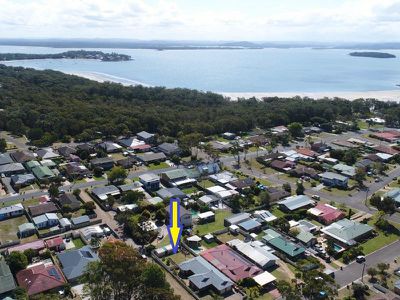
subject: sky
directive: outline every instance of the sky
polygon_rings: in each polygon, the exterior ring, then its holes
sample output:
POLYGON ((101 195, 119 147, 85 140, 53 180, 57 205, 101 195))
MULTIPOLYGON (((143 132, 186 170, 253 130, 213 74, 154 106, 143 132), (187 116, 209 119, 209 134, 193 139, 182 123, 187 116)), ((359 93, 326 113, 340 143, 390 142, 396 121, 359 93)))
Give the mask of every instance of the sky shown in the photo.
POLYGON ((167 40, 202 40, 273 41, 366 42, 398 41, 400 37, 400 0, 33 0, 0 0, 0 38, 116 38, 150 40, 158 39, 167 40))

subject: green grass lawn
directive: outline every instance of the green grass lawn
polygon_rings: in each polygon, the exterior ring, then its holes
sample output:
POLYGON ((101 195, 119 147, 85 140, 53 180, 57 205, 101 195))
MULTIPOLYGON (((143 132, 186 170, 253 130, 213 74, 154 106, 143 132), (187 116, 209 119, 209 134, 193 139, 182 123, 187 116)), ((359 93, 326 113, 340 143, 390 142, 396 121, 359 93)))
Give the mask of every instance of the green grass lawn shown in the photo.
POLYGON ((25 216, 19 216, 21 217, 12 218, 4 220, 0 222, 0 240, 1 242, 5 242, 10 240, 15 241, 13 240, 18 240, 17 231, 18 233, 18 226, 29 221, 27 219, 25 216))
POLYGON ((103 176, 97 177, 93 176, 93 179, 96 181, 101 181, 107 179, 103 176))
POLYGON ((39 187, 35 182, 34 184, 24 187, 19 190, 19 193, 24 192, 30 191, 33 190, 39 189, 39 187))
POLYGON ((192 187, 188 188, 182 189, 182 193, 183 192, 188 195, 191 194, 195 193, 199 191, 196 187, 192 187))
POLYGON ((208 188, 216 185, 210 180, 206 179, 207 180, 203 180, 198 183, 198 185, 202 187, 203 188, 208 188))
POLYGON ((76 249, 79 249, 85 246, 84 242, 80 239, 82 238, 75 238, 77 239, 73 239, 72 241, 74 244, 76 249))
POLYGON ((155 170, 162 169, 170 167, 167 163, 163 162, 162 162, 158 164, 151 164, 148 166, 148 170, 155 170))
POLYGON ((278 218, 284 217, 286 214, 284 212, 279 209, 278 205, 274 205, 270 210, 270 212, 278 218))
POLYGON ((30 199, 23 201, 19 200, 8 202, 7 202, 6 206, 9 206, 14 205, 20 203, 22 203, 25 208, 28 208, 26 207, 31 206, 39 204, 39 199, 35 198, 34 199, 30 199))
POLYGON ((172 255, 167 258, 169 258, 173 260, 176 264, 179 264, 183 262, 192 258, 193 258, 193 255, 187 254, 189 255, 184 255, 183 253, 179 252, 177 253, 172 255))
POLYGON ((218 235, 218 239, 224 244, 230 241, 235 239, 244 240, 244 236, 240 234, 234 235, 229 232, 225 233, 220 235, 218 235))
POLYGON ((213 248, 219 245, 218 244, 218 243, 214 241, 215 242, 212 242, 208 243, 203 240, 202 239, 201 244, 203 247, 208 249, 213 248))
POLYGON ((72 213, 72 217, 79 217, 83 215, 85 215, 86 210, 82 208, 72 213))
POLYGON ((219 210, 215 212, 215 222, 210 223, 206 224, 197 225, 195 229, 198 233, 200 236, 205 235, 205 234, 214 232, 225 228, 224 223, 224 218, 228 217, 228 216, 232 215, 232 212, 228 210, 219 210))

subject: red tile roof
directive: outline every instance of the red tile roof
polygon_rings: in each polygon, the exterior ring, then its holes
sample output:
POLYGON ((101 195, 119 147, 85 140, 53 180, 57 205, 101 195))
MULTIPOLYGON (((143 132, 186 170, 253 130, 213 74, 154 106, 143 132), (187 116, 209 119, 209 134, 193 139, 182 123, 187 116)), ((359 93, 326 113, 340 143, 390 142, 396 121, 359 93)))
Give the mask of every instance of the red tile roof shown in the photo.
POLYGON ((28 267, 27 269, 19 271, 16 275, 17 280, 20 287, 26 289, 29 296, 33 295, 57 288, 63 286, 66 282, 59 268, 51 262, 47 262, 28 267))
POLYGON ((28 249, 31 249, 39 251, 45 248, 45 244, 44 244, 43 240, 37 240, 32 242, 18 245, 10 248, 8 248, 8 252, 11 253, 17 251, 22 252, 28 249))
POLYGON ((232 280, 236 282, 242 279, 249 277, 253 277, 257 275, 263 271, 260 268, 247 261, 225 244, 206 250, 200 255, 232 280))
POLYGON ((52 248, 57 247, 63 244, 64 243, 63 238, 59 236, 60 237, 56 237, 52 239, 50 239, 45 241, 47 248, 51 249, 52 248))
POLYGON ((390 147, 382 145, 380 145, 374 148, 374 150, 378 152, 387 153, 385 154, 395 155, 400 153, 400 152, 390 147))
POLYGON ((392 141, 396 140, 400 138, 400 133, 399 131, 391 130, 389 131, 381 132, 373 134, 372 136, 377 138, 385 140, 392 141))
POLYGON ((325 224, 329 224, 338 220, 344 217, 344 213, 340 210, 329 205, 320 203, 318 205, 313 208, 316 209, 322 212, 323 213, 318 216, 325 224))
POLYGON ((296 149, 296 152, 302 155, 308 156, 311 157, 316 157, 318 154, 312 150, 307 148, 298 148, 300 149, 296 149))
POLYGON ((146 144, 141 144, 136 146, 130 147, 130 148, 134 150, 143 150, 150 149, 151 147, 150 145, 146 144))

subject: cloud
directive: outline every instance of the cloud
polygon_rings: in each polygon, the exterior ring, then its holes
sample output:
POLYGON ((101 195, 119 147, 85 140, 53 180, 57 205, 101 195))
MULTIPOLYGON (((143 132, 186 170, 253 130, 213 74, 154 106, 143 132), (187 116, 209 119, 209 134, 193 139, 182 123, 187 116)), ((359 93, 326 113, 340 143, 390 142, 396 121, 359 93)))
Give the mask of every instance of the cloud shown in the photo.
POLYGON ((245 8, 233 5, 234 1, 224 0, 199 2, 194 0, 177 1, 179 0, 37 0, 33 1, 17 0, 0 0, 0 37, 102 37, 156 39, 192 39, 289 40, 398 40, 400 36, 400 0, 337 0, 337 6, 325 5, 323 0, 317 5, 302 5, 312 0, 299 1, 281 0, 274 4, 274 11, 270 13, 266 6, 267 0, 249 0, 249 6, 245 8), (225 4, 221 7, 217 8, 217 4, 225 4))

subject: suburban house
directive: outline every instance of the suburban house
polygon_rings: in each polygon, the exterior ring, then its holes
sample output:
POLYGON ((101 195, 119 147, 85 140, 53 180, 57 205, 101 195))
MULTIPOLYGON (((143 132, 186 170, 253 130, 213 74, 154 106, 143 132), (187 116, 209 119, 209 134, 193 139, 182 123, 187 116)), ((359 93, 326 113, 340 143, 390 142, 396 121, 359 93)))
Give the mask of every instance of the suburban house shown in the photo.
POLYGON ((15 217, 20 216, 24 214, 25 210, 22 204, 20 203, 17 204, 5 207, 0 208, 0 221, 3 220, 15 217))
POLYGON ((296 168, 290 171, 289 172, 290 175, 296 177, 301 177, 306 176, 314 179, 318 178, 318 173, 315 169, 308 167, 300 165, 299 164, 296 168))
POLYGON ((46 148, 38 149, 36 152, 37 156, 41 158, 42 160, 45 159, 56 159, 60 158, 60 155, 54 152, 55 151, 51 148, 50 147, 46 148))
POLYGON ((101 168, 101 169, 106 171, 112 169, 114 165, 114 162, 112 158, 110 157, 104 157, 100 158, 91 159, 90 164, 92 168, 92 169, 97 168, 101 168))
POLYGON ((58 212, 58 209, 56 205, 52 202, 48 202, 46 203, 40 204, 28 207, 28 210, 31 216, 34 217, 45 214, 46 213, 54 213, 58 212))
POLYGON ((197 217, 198 217, 199 223, 199 224, 203 224, 208 223, 215 222, 215 213, 211 211, 207 211, 203 213, 199 213, 197 217))
MULTIPOLYGON (((182 206, 179 207, 180 213, 180 224, 185 228, 191 227, 193 224, 192 216, 191 212, 187 210, 182 206)), ((168 225, 170 222, 170 207, 166 205, 165 209, 167 213, 167 217, 166 224, 168 225)))
POLYGON ((181 151, 181 149, 176 144, 172 143, 163 143, 158 146, 158 150, 164 153, 165 155, 170 156, 179 155, 181 151))
POLYGON ((178 188, 174 187, 172 188, 165 188, 161 189, 156 192, 157 195, 164 200, 168 200, 172 198, 178 198, 182 200, 183 199, 187 197, 187 195, 178 188))
POLYGON ((150 144, 154 142, 155 140, 155 134, 149 133, 145 131, 142 131, 136 134, 136 135, 138 139, 150 144))
POLYGON ((130 138, 124 138, 119 140, 118 142, 123 146, 132 150, 134 150, 138 152, 143 152, 147 151, 151 149, 151 146, 142 140, 132 137, 128 137, 130 138))
POLYGON ((237 226, 247 233, 253 233, 258 232, 261 230, 262 224, 256 220, 254 219, 250 219, 248 220, 247 220, 237 224, 237 226))
POLYGON ((385 153, 393 156, 399 154, 400 152, 400 151, 397 150, 391 147, 382 145, 380 145, 373 148, 377 153, 385 153))
POLYGON ((245 278, 253 277, 263 272, 261 269, 253 264, 248 262, 232 249, 228 245, 223 244, 216 247, 206 250, 201 253, 201 256, 233 281, 237 282, 245 278))
POLYGON ((278 218, 269 211, 267 210, 256 210, 257 211, 254 211, 253 216, 256 220, 257 219, 259 222, 264 223, 262 222, 269 223, 277 219, 278 218))
POLYGON ((88 245, 93 237, 98 238, 100 238, 104 236, 105 235, 103 230, 100 226, 96 225, 97 226, 93 226, 85 227, 79 230, 79 233, 82 240, 88 245))
POLYGON ((23 174, 27 172, 26 171, 24 167, 21 163, 9 163, 11 164, 0 165, 0 175, 2 175, 2 174, 7 177, 9 177, 13 175, 23 174))
POLYGON ((373 167, 374 163, 371 159, 365 158, 361 160, 357 162, 356 162, 355 166, 356 168, 360 168, 364 170, 364 171, 368 171, 373 167))
POLYGON ((263 237, 263 241, 281 253, 285 255, 290 259, 292 260, 296 260, 304 256, 305 250, 303 247, 299 247, 299 246, 291 242, 282 236, 282 235, 271 229, 268 229, 264 231, 267 234, 263 237))
POLYGON ((38 229, 42 229, 51 227, 56 226, 59 224, 59 220, 58 216, 54 213, 48 213, 32 218, 32 220, 35 225, 38 229))
POLYGON ((181 187, 191 185, 193 185, 196 181, 195 179, 189 178, 187 172, 183 169, 175 169, 173 170, 167 171, 160 174, 160 178, 162 182, 166 185, 170 187, 181 187))
POLYGON ((240 179, 230 182, 229 185, 230 185, 235 189, 240 191, 248 189, 255 185, 255 183, 253 179, 249 177, 244 179, 240 179))
POLYGON ((4 296, 9 293, 13 291, 16 287, 16 286, 12 272, 11 272, 10 268, 3 257, 3 256, 0 255, 0 297, 4 296))
POLYGON ((72 250, 57 254, 57 257, 62 267, 62 271, 69 282, 76 282, 84 273, 88 264, 92 262, 98 261, 98 256, 89 246, 85 246, 79 249, 72 250))
POLYGON ((346 219, 343 219, 323 228, 321 231, 325 234, 326 238, 331 239, 336 243, 345 248, 352 246, 361 241, 365 239, 371 235, 373 231, 372 227, 366 224, 359 223, 355 221, 346 219))
POLYGON ((82 203, 80 202, 74 194, 68 193, 64 193, 60 195, 58 201, 60 205, 62 208, 66 206, 71 207, 69 208, 73 211, 80 209, 82 203))
POLYGON ((101 149, 107 153, 113 153, 120 152, 122 151, 122 147, 116 143, 108 141, 107 141, 100 143, 96 146, 101 149))
POLYGON ((10 254, 10 253, 15 252, 23 252, 28 249, 32 249, 36 251, 40 251, 46 248, 43 240, 34 240, 36 241, 25 243, 26 244, 21 244, 8 248, 7 252, 10 254))
POLYGON ((66 174, 68 178, 73 179, 71 180, 81 179, 91 174, 91 172, 87 167, 82 164, 78 162, 71 162, 69 163, 68 163, 64 166, 65 170, 65 174, 66 174))
POLYGON ((236 134, 230 132, 226 132, 221 135, 224 139, 230 140, 234 140, 237 136, 236 134))
POLYGON ((305 231, 301 231, 297 234, 296 238, 298 241, 307 247, 310 247, 316 244, 317 243, 317 239, 312 233, 305 231))
POLYGON ((2 165, 9 164, 14 162, 9 153, 0 153, 0 165, 2 165))
POLYGON ((302 208, 306 208, 314 205, 316 201, 311 200, 308 196, 304 195, 298 195, 294 196, 288 197, 287 198, 283 200, 278 202, 279 206, 282 210, 289 211, 293 211, 302 208))
POLYGON ((117 160, 116 164, 126 169, 130 169, 131 168, 137 163, 137 159, 132 157, 128 157, 123 159, 117 160))
POLYGON ((69 219, 65 218, 63 218, 59 220, 59 223, 61 227, 62 228, 66 230, 70 230, 72 225, 69 219))
POLYGON ((306 148, 299 148, 295 150, 297 153, 307 157, 307 160, 315 160, 318 155, 318 153, 310 149, 306 148))
POLYGON ((323 184, 327 186, 332 187, 347 188, 348 186, 348 177, 336 173, 330 172, 324 172, 326 173, 319 174, 320 179, 323 184))
POLYGON ((263 190, 264 190, 269 193, 271 202, 275 202, 288 197, 291 195, 290 193, 283 189, 274 187, 269 187, 265 188, 265 186, 263 190))
POLYGON ((389 130, 387 131, 379 132, 371 134, 371 137, 381 140, 386 141, 390 143, 394 143, 400 140, 400 132, 395 130, 389 130))
POLYGON ((203 195, 205 196, 200 197, 197 202, 201 205, 204 205, 209 207, 218 206, 219 202, 220 201, 218 197, 214 195, 203 195))
POLYGON ((122 193, 126 193, 130 191, 137 191, 144 192, 143 185, 138 181, 134 181, 134 182, 126 184, 120 185, 119 184, 118 188, 121 192, 122 193))
POLYGON ((334 170, 339 173, 343 175, 352 178, 350 177, 354 177, 356 173, 356 169, 354 167, 343 164, 337 164, 333 166, 333 170, 334 170))
POLYGON ((319 153, 324 153, 329 151, 330 149, 330 148, 326 143, 320 142, 316 142, 318 143, 313 143, 311 146, 311 150, 312 150, 319 153))
POLYGON ((106 199, 111 196, 116 197, 120 196, 120 191, 116 186, 112 185, 108 185, 108 186, 94 188, 91 192, 96 198, 102 201, 108 200, 106 199))
POLYGON ((71 218, 71 225, 72 225, 74 229, 84 227, 82 226, 86 226, 90 224, 90 219, 88 215, 82 215, 82 216, 71 218))
POLYGON ((296 164, 295 163, 291 161, 273 160, 270 164, 269 166, 274 169, 283 172, 288 172, 295 167, 296 164))
POLYGON ((10 178, 11 181, 10 182, 13 187, 17 189, 33 184, 36 180, 35 176, 31 174, 19 174, 17 175, 12 175, 10 178))
POLYGON ((143 185, 144 188, 149 191, 155 191, 159 189, 160 187, 160 180, 159 176, 153 173, 146 173, 144 174, 139 176, 139 180, 143 185))
POLYGON ((20 163, 24 163, 33 160, 37 159, 36 158, 33 153, 32 153, 28 151, 18 151, 10 153, 10 155, 15 162, 20 163))
POLYGON ((244 213, 246 212, 242 213, 235 214, 229 217, 226 217, 224 220, 224 226, 227 227, 232 225, 236 225, 243 222, 250 220, 251 215, 248 213, 244 213))
POLYGON ((335 207, 328 204, 319 203, 318 205, 314 207, 309 209, 307 212, 313 216, 320 222, 326 225, 328 225, 341 219, 344 218, 345 214, 339 209, 335 207))
POLYGON ((76 149, 70 146, 61 146, 63 147, 59 147, 57 150, 58 153, 65 158, 69 158, 71 154, 75 154, 77 152, 76 149))
POLYGON ((33 223, 24 223, 18 226, 18 235, 20 238, 24 238, 36 234, 36 228, 33 223))
POLYGON ((136 156, 138 160, 147 165, 150 164, 154 163, 158 163, 166 160, 166 155, 162 152, 147 152, 136 156))
POLYGON ((210 180, 218 184, 224 185, 238 179, 235 175, 228 171, 225 171, 220 173, 214 174, 209 176, 210 180))
POLYGON ((65 250, 66 246, 62 237, 61 236, 57 236, 59 237, 52 238, 45 241, 45 244, 48 249, 51 250, 59 252, 65 250))
POLYGON ((50 259, 44 262, 40 262, 29 266, 25 269, 20 271, 16 274, 16 278, 19 286, 25 289, 28 295, 30 296, 52 290, 62 289, 66 282, 59 268, 58 268, 50 259))
POLYGON ((268 268, 274 267, 279 258, 274 255, 274 250, 266 245, 260 241, 244 242, 238 239, 235 239, 228 242, 227 244, 231 247, 236 250, 245 257, 257 265, 264 270, 268 268))
POLYGON ((400 188, 395 188, 390 191, 386 193, 382 196, 382 199, 386 197, 388 197, 392 198, 395 202, 397 207, 400 207, 400 188))
POLYGON ((233 285, 234 285, 232 281, 218 270, 201 256, 198 256, 181 263, 179 266, 181 276, 188 278, 190 287, 194 290, 199 292, 212 290, 221 295, 228 293, 232 290, 233 285))
POLYGON ((200 173, 200 175, 210 175, 215 174, 219 172, 220 172, 220 166, 216 163, 204 163, 206 164, 201 164, 197 166, 197 168, 200 173))
POLYGON ((56 177, 54 173, 47 167, 43 166, 36 166, 38 167, 34 167, 32 170, 33 175, 40 181, 51 180, 55 178, 56 177))
POLYGON ((277 126, 272 128, 271 129, 272 134, 277 135, 279 135, 287 133, 289 131, 287 127, 282 125, 279 125, 281 126, 277 126))
POLYGON ((229 189, 227 189, 221 186, 217 185, 216 186, 212 186, 208 188, 207 187, 207 191, 220 199, 225 200, 232 198, 234 196, 239 194, 239 192, 235 190, 229 189))

